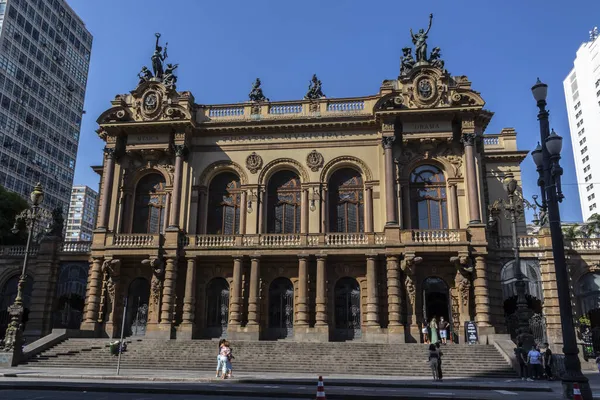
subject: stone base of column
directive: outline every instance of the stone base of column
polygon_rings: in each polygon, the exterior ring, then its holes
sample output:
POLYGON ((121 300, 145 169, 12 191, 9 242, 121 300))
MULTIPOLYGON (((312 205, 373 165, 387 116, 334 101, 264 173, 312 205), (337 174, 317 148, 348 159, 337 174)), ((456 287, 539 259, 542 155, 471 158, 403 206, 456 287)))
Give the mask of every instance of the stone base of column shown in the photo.
POLYGON ((147 324, 145 336, 146 338, 157 339, 172 339, 172 326, 169 322, 169 324, 148 323, 150 324, 147 324))
POLYGON ((252 325, 243 327, 239 325, 229 325, 227 331, 227 339, 231 341, 235 340, 246 341, 256 341, 260 340, 261 330, 259 325, 252 325))
POLYGON ((100 324, 96 322, 82 322, 80 326, 80 330, 83 331, 87 331, 94 332, 94 336, 100 337, 102 335, 101 333, 100 324))
POLYGON ((478 330, 479 340, 480 344, 492 344, 493 342, 493 337, 496 333, 495 328, 492 326, 483 326, 479 327, 478 325, 478 330))
POLYGON ((112 322, 108 322, 104 325, 104 329, 103 336, 110 338, 120 338, 120 326, 117 324, 112 322))
POLYGON ((176 339, 183 340, 189 340, 193 339, 195 328, 195 324, 189 323, 182 323, 177 329, 176 335, 176 339))
POLYGON ((328 342, 330 338, 329 337, 329 326, 319 326, 311 328, 307 326, 294 326, 294 333, 293 340, 299 342, 328 342))
POLYGON ((19 353, 16 351, 12 352, 1 352, 0 355, 0 368, 5 368, 16 367, 22 359, 23 358, 22 353, 19 353))
POLYGON ((404 328, 405 336, 405 342, 408 343, 421 343, 421 333, 418 325, 414 324, 416 325, 409 325, 405 327, 402 328, 404 328))
POLYGON ((370 343, 388 343, 388 335, 386 331, 382 328, 378 326, 366 326, 362 328, 363 341, 370 343))
POLYGON ((387 342, 390 343, 406 343, 407 341, 407 337, 406 330, 404 326, 400 325, 401 326, 388 326, 387 331, 387 342))

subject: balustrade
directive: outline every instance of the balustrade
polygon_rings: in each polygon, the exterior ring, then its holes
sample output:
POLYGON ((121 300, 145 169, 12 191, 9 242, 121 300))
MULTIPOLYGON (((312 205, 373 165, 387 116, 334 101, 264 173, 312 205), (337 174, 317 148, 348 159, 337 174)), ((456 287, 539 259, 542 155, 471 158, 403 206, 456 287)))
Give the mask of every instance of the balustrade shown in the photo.
POLYGON ((271 105, 269 109, 269 114, 279 114, 277 115, 286 114, 298 114, 302 112, 302 104, 283 104, 279 105, 271 105))
POLYGON ((364 101, 347 101, 345 102, 332 102, 327 105, 327 112, 359 112, 364 110, 365 106, 364 101))
POLYGON ((571 241, 571 248, 577 250, 600 250, 600 238, 578 238, 571 241))
POLYGON ((483 139, 484 146, 498 146, 500 145, 499 136, 491 136, 485 135, 484 134, 483 139))
POLYGON ((261 235, 260 238, 259 243, 261 246, 274 247, 283 247, 296 246, 301 245, 301 235, 297 234, 268 234, 266 235, 261 235))
POLYGON ((113 245, 119 247, 147 247, 157 245, 159 244, 155 242, 155 236, 147 234, 120 234, 113 237, 113 245))
POLYGON ((86 253, 90 251, 92 242, 90 241, 73 241, 71 242, 63 242, 61 245, 60 251, 67 253, 86 253))
POLYGON ((221 247, 233 247, 235 244, 235 236, 231 235, 196 235, 194 243, 196 247, 206 247, 210 248, 221 247))
POLYGON ((240 117, 244 115, 244 107, 228 107, 224 108, 211 108, 209 111, 209 117, 214 118, 240 117))
MULTIPOLYGON (((0 248, 0 254, 5 256, 16 257, 21 257, 25 255, 26 251, 26 246, 4 246, 0 248)), ((35 246, 30 246, 29 253, 30 256, 34 256, 38 254, 39 247, 35 246)))
POLYGON ((342 246, 363 245, 368 244, 368 238, 366 234, 360 233, 330 233, 325 235, 325 246, 342 246))
POLYGON ((425 244, 434 243, 441 243, 460 242, 460 232, 457 230, 445 230, 413 230, 411 235, 413 243, 421 243, 425 244))

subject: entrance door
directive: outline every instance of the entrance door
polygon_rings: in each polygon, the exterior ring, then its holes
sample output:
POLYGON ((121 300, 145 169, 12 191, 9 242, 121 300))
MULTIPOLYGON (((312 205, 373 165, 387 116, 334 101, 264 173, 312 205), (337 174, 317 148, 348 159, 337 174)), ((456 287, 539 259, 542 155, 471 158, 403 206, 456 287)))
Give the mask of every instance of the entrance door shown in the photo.
POLYGON ((126 321, 126 332, 127 336, 145 336, 146 328, 148 317, 148 308, 150 289, 150 285, 147 279, 139 277, 133 280, 130 285, 128 291, 128 299, 126 321))
POLYGON ((335 338, 342 341, 356 339, 362 337, 361 326, 360 297, 360 287, 358 283, 354 278, 346 277, 339 280, 336 284, 334 293, 335 297, 335 338))
POLYGON ((449 289, 445 281, 438 277, 428 277, 423 283, 423 319, 429 322, 435 317, 439 325, 440 318, 443 317, 449 324, 449 338, 456 341, 456 338, 452 331, 454 330, 452 323, 452 312, 449 300, 449 289))
POLYGON ((272 339, 284 339, 293 335, 293 321, 294 309, 293 298, 294 294, 293 285, 289 279, 285 278, 278 278, 271 283, 269 290, 269 337, 272 339))
POLYGON ((230 295, 228 282, 223 278, 213 278, 207 286, 206 297, 207 295, 206 302, 207 307, 206 312, 206 333, 209 338, 221 338, 226 337, 228 324, 229 296, 230 295))

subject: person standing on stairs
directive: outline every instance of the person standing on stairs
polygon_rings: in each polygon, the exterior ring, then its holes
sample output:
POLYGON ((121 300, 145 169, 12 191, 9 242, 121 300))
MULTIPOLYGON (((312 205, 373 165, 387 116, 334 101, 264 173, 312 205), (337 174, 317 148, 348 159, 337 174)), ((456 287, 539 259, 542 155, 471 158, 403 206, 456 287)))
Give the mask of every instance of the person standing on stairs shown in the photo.
POLYGON ((429 349, 429 353, 428 362, 429 362, 433 377, 434 381, 438 380, 438 370, 439 358, 439 354, 434 344, 430 344, 429 349))
POLYGON ((437 366, 438 374, 438 378, 441 382, 443 377, 442 364, 443 353, 440 348, 441 346, 439 341, 437 344, 436 342, 436 349, 438 353, 438 368, 437 366))
POLYGON ((436 316, 433 316, 429 325, 430 327, 431 332, 430 339, 431 344, 435 344, 439 341, 438 330, 438 326, 436 318, 436 316))
POLYGON ((443 316, 440 319, 439 328, 442 344, 447 344, 447 339, 449 323, 445 320, 443 316))
POLYGON ((428 344, 429 344, 429 330, 428 325, 426 319, 423 322, 422 326, 423 342, 423 343, 428 344))
POLYGON ((216 378, 220 378, 220 374, 223 368, 223 365, 221 359, 221 348, 226 339, 221 339, 219 342, 218 353, 217 357, 217 361, 216 378))

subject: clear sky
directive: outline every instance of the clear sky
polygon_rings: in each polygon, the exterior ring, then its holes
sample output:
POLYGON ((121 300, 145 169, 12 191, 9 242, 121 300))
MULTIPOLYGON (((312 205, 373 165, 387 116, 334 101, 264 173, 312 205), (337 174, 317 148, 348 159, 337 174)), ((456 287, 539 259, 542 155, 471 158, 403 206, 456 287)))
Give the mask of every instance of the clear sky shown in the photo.
MULTIPOLYGON (((95 134, 97 117, 107 109, 116 94, 130 92, 137 83, 137 74, 143 65, 149 66, 155 40, 154 33, 160 32, 168 43, 169 62, 179 63, 177 89, 192 91, 198 104, 245 102, 255 77, 262 78, 264 94, 272 100, 302 99, 312 73, 318 73, 327 97, 345 97, 377 94, 382 80, 398 77, 401 48, 411 44, 409 29, 427 28, 429 12, 434 14, 434 24, 429 36, 429 48, 440 46, 447 69, 454 75, 467 75, 476 90, 481 92, 487 108, 495 113, 486 133, 499 133, 502 127, 514 127, 518 133, 518 147, 523 150, 532 150, 539 139, 537 109, 530 90, 537 77, 549 85, 548 100, 552 127, 565 138, 562 163, 564 169, 563 186, 566 198, 561 208, 563 221, 581 221, 581 216, 562 82, 572 67, 576 51, 592 27, 600 24, 600 0, 560 0, 448 1, 282 0, 132 0, 67 0, 94 36, 84 115, 74 184, 86 184, 97 190, 98 178, 89 166, 101 164, 103 143, 95 134)), ((537 173, 529 156, 522 164, 525 197, 537 194, 537 173)))

